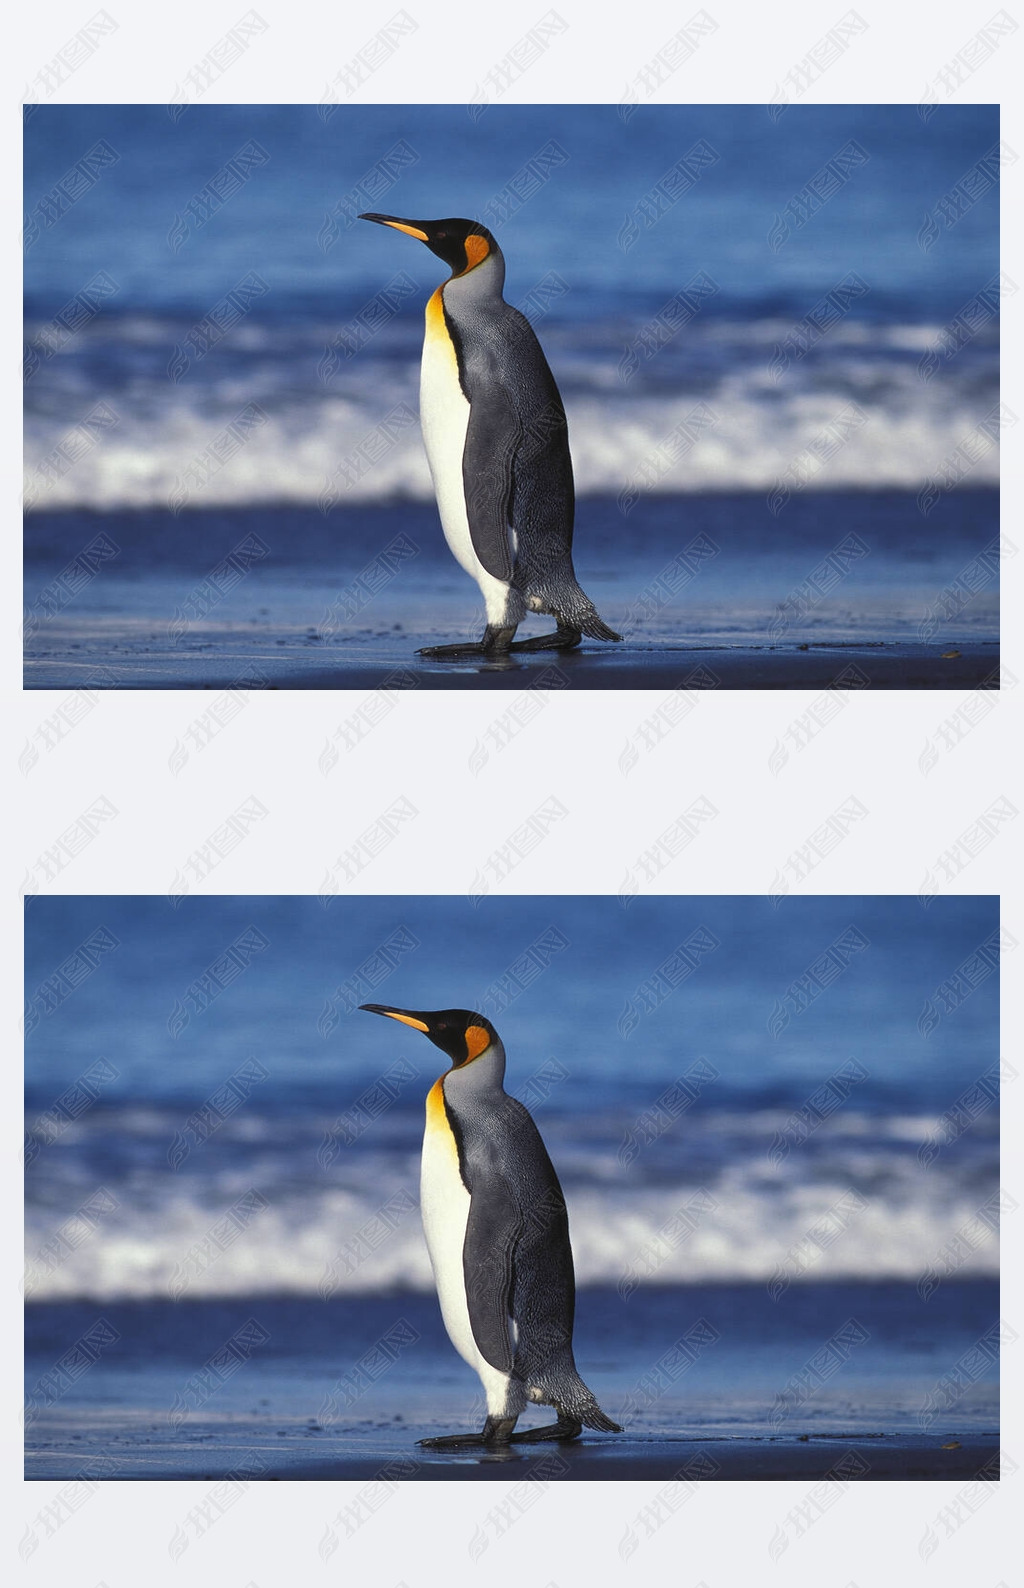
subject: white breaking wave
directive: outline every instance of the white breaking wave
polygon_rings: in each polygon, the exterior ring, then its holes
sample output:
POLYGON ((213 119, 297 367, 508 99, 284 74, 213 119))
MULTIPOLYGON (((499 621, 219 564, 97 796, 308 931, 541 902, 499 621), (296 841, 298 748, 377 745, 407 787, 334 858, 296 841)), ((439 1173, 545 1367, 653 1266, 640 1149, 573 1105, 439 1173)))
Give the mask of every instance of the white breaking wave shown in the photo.
MULTIPOLYGON (((316 506, 326 492, 337 507, 403 499, 432 500, 433 491, 417 424, 405 421, 401 433, 392 437, 394 422, 337 400, 296 412, 270 415, 222 460, 220 438, 233 422, 234 410, 214 420, 184 404, 158 416, 124 414, 114 429, 61 473, 52 460, 66 439, 67 429, 36 421, 26 441, 26 493, 31 510, 85 508, 100 510, 250 506, 279 503, 316 506)), ((695 405, 688 399, 578 399, 567 404, 574 467, 579 495, 658 494, 770 490, 782 481, 795 490, 918 489, 938 474, 979 424, 980 415, 968 407, 870 412, 839 448, 821 440, 849 405, 844 396, 815 392, 774 409, 748 397, 714 398, 717 421, 690 443, 679 444, 695 405)), ((998 450, 994 445, 978 457, 963 483, 970 488, 998 483, 998 450)))
MULTIPOLYGON (((960 1279, 998 1273, 997 1241, 977 1212, 982 1199, 962 1189, 946 1198, 926 1175, 908 1176, 896 1193, 852 1194, 849 1180, 780 1182, 769 1194, 748 1172, 728 1167, 707 1192, 684 1186, 637 1190, 566 1188, 578 1284, 635 1288, 637 1284, 749 1281, 784 1283, 837 1278, 918 1280, 930 1270, 948 1272, 942 1253, 964 1228, 972 1232, 967 1259, 955 1272, 960 1279)), ((97 1217, 73 1247, 54 1242, 53 1224, 35 1213, 29 1228, 26 1294, 34 1301, 291 1293, 318 1296, 433 1289, 414 1185, 380 1186, 381 1201, 341 1190, 245 1200, 245 1191, 217 1206, 182 1195, 148 1207, 135 1206, 119 1191, 117 1207, 97 1217), (246 1213, 227 1214, 244 1203, 246 1213)))
MULTIPOLYGON (((565 398, 578 490, 583 494, 769 491, 781 479, 800 479, 802 489, 919 489, 968 442, 966 486, 990 486, 997 481, 996 346, 981 334, 964 354, 939 356, 941 326, 849 323, 835 327, 807 354, 788 352, 783 321, 706 322, 665 347, 628 355, 628 338, 602 326, 584 343, 578 330, 552 329, 548 350, 565 398)), ((169 379, 158 324, 141 319, 105 327, 88 369, 61 355, 46 359, 27 386, 26 499, 32 509, 116 509, 317 503, 326 490, 342 505, 433 496, 418 426, 418 347, 408 342, 409 328, 386 327, 372 349, 350 358, 329 355, 330 328, 239 327, 230 345, 169 379)))

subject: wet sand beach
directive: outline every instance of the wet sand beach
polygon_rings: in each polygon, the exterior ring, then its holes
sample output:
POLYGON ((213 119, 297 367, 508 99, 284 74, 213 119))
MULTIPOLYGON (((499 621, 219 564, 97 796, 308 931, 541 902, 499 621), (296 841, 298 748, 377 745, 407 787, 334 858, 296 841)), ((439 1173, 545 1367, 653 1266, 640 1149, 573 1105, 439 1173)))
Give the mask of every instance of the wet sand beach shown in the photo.
MULTIPOLYGON (((805 493, 774 518, 761 494, 650 498, 625 517, 614 499, 587 499, 580 504, 576 562, 580 580, 623 643, 584 641, 580 649, 442 662, 416 655, 421 646, 480 638, 483 616, 477 590, 446 552, 433 504, 418 502, 318 511, 306 508, 100 514, 69 512, 32 514, 26 539, 26 688, 598 689, 893 689, 994 687, 998 679, 998 509, 995 491, 950 494, 925 517, 912 493, 805 493)), ((519 638, 551 631, 551 619, 530 616, 519 638)))
MULTIPOLYGON (((613 1289, 587 1288, 579 1294, 576 1356, 584 1375, 625 1430, 621 1436, 588 1433, 573 1444, 514 1445, 508 1450, 420 1450, 417 1439, 482 1427, 483 1410, 475 1377, 447 1343, 434 1297, 412 1292, 331 1300, 242 1296, 220 1301, 39 1305, 29 1309, 27 1477, 65 1477, 93 1462, 115 1479, 180 1478, 417 1480, 540 1477, 573 1481, 615 1479, 945 1479, 995 1475, 999 1427, 996 1360, 950 1397, 948 1372, 997 1319, 997 1285, 948 1281, 926 1302, 910 1284, 802 1284, 773 1302, 762 1285, 643 1287, 624 1301, 613 1289), (47 1404, 45 1371, 68 1345, 100 1320, 113 1335, 92 1367, 47 1404), (246 1327, 252 1350, 237 1361, 216 1351, 246 1327)), ((549 1420, 540 1407, 524 1415, 523 1428, 549 1420)))

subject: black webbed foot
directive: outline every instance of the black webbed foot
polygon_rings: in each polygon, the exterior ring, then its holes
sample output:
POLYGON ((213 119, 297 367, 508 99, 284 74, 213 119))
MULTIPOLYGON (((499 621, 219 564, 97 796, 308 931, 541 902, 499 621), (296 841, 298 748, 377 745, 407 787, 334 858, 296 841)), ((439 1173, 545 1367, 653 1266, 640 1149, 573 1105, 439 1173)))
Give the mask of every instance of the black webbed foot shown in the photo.
POLYGON ((546 650, 568 650, 577 647, 581 642, 582 636, 579 630, 569 626, 560 625, 554 633, 534 637, 512 643, 509 648, 512 652, 524 652, 546 650))
POLYGON ((456 660, 474 657, 482 657, 504 655, 505 651, 488 650, 481 642, 466 642, 454 644, 422 648, 417 651, 418 655, 428 658, 446 660, 456 660))
POLYGON ((417 1441, 418 1445, 424 1448, 437 1449, 478 1448, 484 1447, 495 1442, 485 1440, 483 1434, 462 1434, 427 1438, 417 1441))
POLYGON ((497 658, 506 655, 512 647, 512 639, 516 627, 500 627, 488 625, 482 640, 478 642, 466 642, 423 648, 416 653, 422 656, 444 660, 458 660, 473 657, 497 658))
POLYGON ((512 1433, 510 1437, 513 1441, 522 1442, 556 1441, 567 1442, 578 1438, 582 1431, 582 1424, 577 1420, 565 1414, 560 1414, 557 1422, 538 1428, 512 1433))
POLYGON ((516 1419, 507 1417, 499 1418, 488 1415, 483 1430, 478 1434, 455 1434, 447 1436, 438 1436, 418 1441, 420 1447, 436 1449, 489 1448, 508 1445, 516 1419))

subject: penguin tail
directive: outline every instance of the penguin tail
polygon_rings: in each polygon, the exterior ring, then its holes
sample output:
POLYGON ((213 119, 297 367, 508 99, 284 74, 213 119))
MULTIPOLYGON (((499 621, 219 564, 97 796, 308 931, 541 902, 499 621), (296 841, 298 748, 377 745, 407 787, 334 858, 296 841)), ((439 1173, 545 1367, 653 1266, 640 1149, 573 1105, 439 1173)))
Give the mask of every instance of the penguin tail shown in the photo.
POLYGON ((601 1409, 592 1397, 593 1407, 577 1408, 577 1414, 580 1420, 588 1427, 595 1430, 605 1432, 623 1432, 622 1427, 609 1418, 601 1409))
MULTIPOLYGON (((601 1434, 621 1434, 622 1430, 600 1408, 594 1393, 578 1374, 571 1347, 560 1341, 557 1350, 537 1365, 539 1370, 531 1370, 523 1363, 516 1364, 530 1400, 553 1406, 559 1414, 597 1430, 601 1434)), ((533 1347, 537 1347, 537 1340, 533 1340, 533 1347)))
POLYGON ((566 1362, 557 1376, 557 1386, 545 1398, 559 1410, 565 1412, 589 1428, 604 1432, 623 1432, 622 1428, 604 1413, 592 1392, 582 1379, 572 1364, 566 1362))
POLYGON ((614 642, 620 641, 622 636, 603 622, 592 602, 574 580, 568 589, 563 588, 551 597, 543 609, 552 612, 560 622, 575 628, 590 638, 614 642))
POLYGON ((604 641, 619 642, 623 637, 603 622, 591 600, 577 582, 570 563, 553 572, 525 576, 523 588, 527 604, 532 610, 550 613, 557 618, 559 624, 574 629, 591 638, 604 641))
POLYGON ((579 620, 579 624, 584 634, 591 638, 612 642, 619 642, 623 637, 603 622, 594 609, 592 612, 579 620))
POLYGON ((622 636, 605 624, 599 615, 593 603, 574 579, 571 588, 564 593, 567 598, 563 604, 556 604, 552 607, 561 620, 575 626, 584 634, 593 639, 616 642, 621 640, 622 636))

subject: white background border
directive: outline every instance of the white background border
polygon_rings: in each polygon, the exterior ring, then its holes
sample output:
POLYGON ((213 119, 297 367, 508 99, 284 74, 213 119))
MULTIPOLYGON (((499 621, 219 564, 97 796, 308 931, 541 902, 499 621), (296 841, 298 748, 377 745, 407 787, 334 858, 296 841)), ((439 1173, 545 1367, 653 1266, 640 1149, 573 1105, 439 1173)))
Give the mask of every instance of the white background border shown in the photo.
MULTIPOLYGON (((250 794, 268 813, 196 892, 310 892, 399 796, 417 810, 345 892, 469 892, 491 856, 552 795, 567 813, 493 892, 618 892, 640 856, 695 798, 708 798, 720 814, 645 887, 658 892, 774 892, 791 856, 851 794, 868 812, 793 892, 1003 893, 1004 921, 1019 938, 1024 927, 1010 862, 1020 851, 1014 822, 954 878, 943 880, 939 858, 1000 795, 1022 803, 1010 746, 1021 743, 1021 688, 1010 688, 968 738, 924 775, 918 758, 964 692, 855 694, 836 720, 773 776, 768 759, 813 693, 723 693, 707 698, 624 777, 618 758, 662 699, 660 691, 559 695, 474 777, 468 759, 510 696, 411 691, 326 778, 317 764, 329 735, 359 707, 363 694, 258 693, 226 733, 174 777, 168 764, 176 743, 211 698, 199 692, 108 695, 26 778, 10 773, 7 992, 11 1048, 18 1052, 20 889, 34 877, 43 891, 167 893, 191 852, 250 794), (40 880, 39 861, 90 802, 103 795, 119 810, 55 881, 40 880)), ((26 1581, 113 1588, 188 1580, 242 1588, 334 1579, 413 1588, 434 1582, 556 1585, 668 1579, 684 1588, 770 1581, 830 1588, 1011 1582, 1008 1544, 1017 1473, 950 1537, 937 1515, 963 1486, 931 1483, 856 1485, 773 1565, 767 1543, 809 1484, 709 1484, 624 1563, 617 1546, 659 1484, 556 1485, 475 1563, 467 1546, 505 1485, 410 1484, 323 1566, 316 1546, 354 1485, 258 1485, 174 1566, 167 1542, 206 1484, 107 1484, 25 1563, 26 1581), (926 1562, 917 1547, 930 1526, 942 1542, 926 1562)), ((118 28, 53 97, 53 102, 164 102, 246 8, 185 0, 170 10, 110 2, 118 28)), ((979 31, 989 8, 865 1, 856 8, 870 26, 800 102, 920 101, 934 75, 979 31)), ((204 103, 319 102, 327 82, 399 8, 389 5, 348 9, 260 0, 268 31, 215 83, 204 103)), ((409 2, 419 28, 349 102, 468 102, 487 72, 548 9, 544 4, 464 8, 409 2)), ((758 7, 709 3, 719 28, 651 102, 767 103, 787 73, 843 13, 843 6, 758 7)), ((568 30, 510 89, 502 102, 620 101, 631 78, 698 8, 646 4, 602 13, 558 0, 568 30)), ((21 8, 5 95, 12 132, 25 86, 90 18, 89 4, 21 8)), ((17 237, 19 171, 13 150, 8 166, 5 345, 9 547, 18 541, 17 237)), ((10 761, 67 692, 21 695, 18 570, 9 550, 5 680, 10 761)), ((948 102, 1005 100, 1003 137, 1019 151, 1023 27, 948 102)), ((20 1390, 14 1370, 4 1376, 5 1484, 20 1486, 20 1390)), ((1005 173, 1003 267, 1020 280, 1020 165, 1005 173)), ((1020 679, 1019 564, 1007 565, 1003 664, 1020 679)), ((18 1257, 6 1263, 5 1360, 19 1362, 18 1257)), ((57 1485, 30 1484, 15 1498, 13 1546, 57 1485)), ((1019 524, 1019 444, 1004 451, 1004 527, 1019 524)), ((13 1207, 18 1204, 18 1106, 14 1096, 5 1162, 13 1207)), ((1022 1329, 1016 1267, 1007 1265, 1003 1315, 1022 1329)), ((1003 399, 1020 414, 1019 358, 1005 359, 1003 399)), ((1006 303, 1004 347, 1011 352, 1022 294, 1006 303)), ((1020 1461, 1020 1419, 1010 1419, 1004 1447, 1020 1461)), ((1015 1150, 1004 1183, 1021 1199, 1015 1150)), ((1019 1385, 1014 1349, 1007 1350, 1005 1383, 1019 1385)), ((1018 1019, 1008 1021, 1003 1051, 1011 1058, 1018 1019)))

